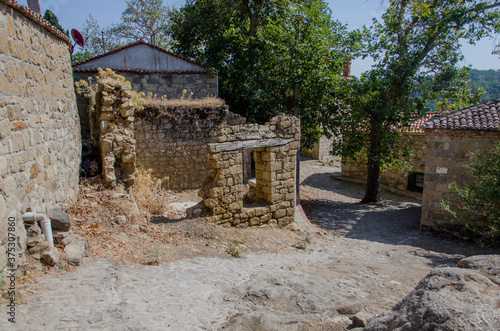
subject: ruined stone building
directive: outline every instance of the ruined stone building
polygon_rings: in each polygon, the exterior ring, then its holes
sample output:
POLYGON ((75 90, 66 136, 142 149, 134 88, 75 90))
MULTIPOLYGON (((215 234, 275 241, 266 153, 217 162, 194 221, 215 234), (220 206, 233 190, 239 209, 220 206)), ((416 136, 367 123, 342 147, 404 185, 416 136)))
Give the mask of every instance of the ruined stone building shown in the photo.
MULTIPOLYGON (((146 42, 142 40, 109 51, 104 54, 73 64, 74 76, 75 81, 86 79, 90 76, 96 76, 99 68, 104 69, 109 68, 126 78, 131 84, 133 89, 138 92, 152 93, 158 96, 165 96, 170 99, 180 98, 185 89, 188 97, 193 92, 192 98, 198 99, 209 96, 218 96, 218 77, 209 73, 208 68, 188 59, 146 42)), ((84 97, 77 95, 78 108, 84 134, 89 127, 89 120, 87 111, 88 101, 84 97)))

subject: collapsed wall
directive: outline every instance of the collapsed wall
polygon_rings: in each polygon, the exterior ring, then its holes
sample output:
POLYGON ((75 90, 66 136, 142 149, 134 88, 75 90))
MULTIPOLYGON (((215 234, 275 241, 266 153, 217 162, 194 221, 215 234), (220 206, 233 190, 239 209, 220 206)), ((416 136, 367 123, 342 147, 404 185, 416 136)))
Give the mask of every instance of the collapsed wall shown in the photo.
POLYGON ((21 216, 29 208, 42 213, 55 207, 62 201, 76 197, 78 189, 80 155, 81 149, 80 130, 74 92, 70 53, 71 44, 68 38, 39 16, 12 1, 0 0, 0 176, 0 268, 5 265, 5 250, 10 233, 15 236, 18 246, 16 252, 22 255, 25 247, 25 232, 21 216), (17 228, 11 229, 8 225, 9 216, 16 220, 17 228))
POLYGON ((146 105, 144 110, 136 113, 134 132, 137 143, 136 151, 137 155, 136 166, 146 169, 152 169, 152 175, 157 178, 162 179, 163 184, 171 189, 195 189, 200 188, 201 183, 209 173, 207 144, 214 142, 219 128, 224 125, 233 125, 245 123, 245 119, 238 115, 230 113, 227 105, 210 106, 201 104, 197 105, 193 103, 190 105, 173 106, 153 105, 146 105))
POLYGON ((204 205, 208 208, 211 215, 206 219, 217 224, 226 224, 239 227, 256 226, 266 224, 284 227, 295 221, 296 187, 296 157, 300 144, 300 122, 296 117, 278 116, 263 125, 252 124, 223 127, 219 130, 215 142, 208 145, 208 154, 210 169, 210 174, 203 182, 199 194, 204 200, 204 205), (244 151, 252 148, 254 152, 256 180, 250 182, 249 192, 245 194, 243 163, 244 151))

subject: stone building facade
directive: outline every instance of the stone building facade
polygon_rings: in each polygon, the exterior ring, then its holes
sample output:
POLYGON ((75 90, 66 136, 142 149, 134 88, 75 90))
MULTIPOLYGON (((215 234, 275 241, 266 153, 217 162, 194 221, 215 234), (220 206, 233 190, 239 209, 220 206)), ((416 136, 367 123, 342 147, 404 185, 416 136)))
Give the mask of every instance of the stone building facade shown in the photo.
POLYGON ((76 197, 78 189, 80 155, 81 151, 80 130, 74 92, 70 53, 71 44, 69 39, 41 17, 25 7, 17 5, 14 1, 0 0, 0 268, 5 265, 5 250, 8 238, 8 217, 14 217, 17 224, 14 234, 19 245, 16 253, 22 253, 24 249, 25 232, 21 216, 28 208, 41 212, 55 207, 62 201, 76 197))
POLYGON ((315 143, 309 151, 301 150, 302 155, 316 159, 323 163, 327 165, 331 165, 335 162, 338 162, 342 159, 338 156, 333 156, 331 153, 332 149, 332 145, 335 138, 327 138, 322 136, 319 141, 320 142, 315 143))
POLYGON ((229 112, 228 105, 215 106, 198 105, 194 104, 185 106, 156 108, 146 105, 144 110, 136 114, 134 133, 137 145, 136 151, 137 155, 137 166, 146 169, 152 169, 152 175, 163 180, 164 185, 172 189, 199 189, 202 181, 209 175, 207 144, 215 142, 217 131, 221 126, 243 124, 246 120, 238 115, 229 112))
MULTIPOLYGON (((117 48, 106 53, 73 65, 75 81, 97 76, 97 70, 109 68, 123 76, 131 83, 133 89, 138 92, 152 93, 158 96, 165 96, 169 99, 175 99, 180 98, 186 89, 186 98, 192 93, 192 98, 198 99, 210 96, 218 96, 218 79, 216 75, 210 74, 208 69, 188 59, 167 51, 161 48, 147 43, 143 40, 121 47, 117 48)), ((79 113, 83 130, 88 129, 88 108, 89 104, 87 99, 78 95, 77 98, 79 113)))
POLYGON ((300 145, 300 121, 294 117, 279 116, 274 118, 268 123, 261 125, 253 124, 222 127, 218 132, 215 142, 208 145, 208 156, 210 168, 210 175, 204 180, 199 194, 204 200, 204 205, 209 209, 210 215, 207 219, 214 223, 241 227, 254 226, 267 224, 284 227, 295 221, 296 191, 296 155, 300 145), (256 177, 255 182, 251 182, 249 190, 245 195, 243 181, 244 177, 243 162, 243 154, 246 149, 253 149, 254 153, 256 177))
POLYGON ((450 215, 441 208, 441 200, 448 199, 452 201, 456 198, 456 194, 451 192, 448 188, 451 183, 456 182, 459 187, 471 180, 470 174, 467 168, 470 160, 470 153, 478 151, 484 152, 490 149, 496 142, 500 141, 500 100, 495 100, 473 106, 441 116, 434 117, 423 126, 426 134, 425 177, 422 205, 422 211, 421 226, 439 231, 453 231, 453 226, 450 215))

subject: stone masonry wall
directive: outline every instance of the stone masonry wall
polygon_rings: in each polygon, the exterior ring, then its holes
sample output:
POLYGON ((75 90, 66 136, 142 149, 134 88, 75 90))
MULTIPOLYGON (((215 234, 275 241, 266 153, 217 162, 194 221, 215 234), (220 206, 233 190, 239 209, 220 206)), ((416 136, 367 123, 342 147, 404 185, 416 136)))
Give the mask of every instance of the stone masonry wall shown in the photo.
MULTIPOLYGON (((405 191, 407 188, 409 172, 424 172, 425 162, 425 151, 426 147, 425 140, 425 135, 420 133, 415 133, 410 135, 413 140, 410 146, 416 153, 415 157, 410 162, 412 166, 411 170, 407 167, 403 169, 385 169, 381 175, 381 183, 390 187, 405 191)), ((343 177, 366 180, 367 174, 366 164, 363 157, 357 162, 342 162, 341 170, 341 174, 343 177)))
MULTIPOLYGON (((177 99, 181 97, 184 89, 187 90, 186 97, 193 93, 192 98, 199 99, 210 96, 217 96, 217 76, 213 76, 205 73, 175 74, 143 73, 123 72, 116 72, 125 77, 131 84, 133 89, 138 92, 152 93, 160 97, 164 95, 169 99, 177 99)), ((83 96, 77 95, 77 99, 79 114, 81 120, 82 132, 89 128, 89 120, 88 113, 89 101, 83 96)), ((89 77, 96 77, 98 73, 80 72, 74 72, 75 81, 85 80, 89 77)))
POLYGON ((492 148, 494 144, 500 140, 500 132, 447 130, 437 129, 432 130, 426 129, 427 139, 425 161, 425 175, 424 190, 422 204, 422 213, 421 226, 440 231, 453 231, 453 226, 450 220, 450 216, 442 210, 440 201, 444 199, 449 199, 452 201, 457 195, 449 191, 448 187, 452 182, 456 182, 460 186, 470 180, 470 174, 467 168, 470 158, 470 153, 478 151, 485 152, 492 148))
POLYGON ((330 153, 332 150, 332 145, 334 138, 327 138, 322 136, 319 142, 313 145, 310 151, 301 151, 301 154, 318 160, 323 163, 328 165, 336 161, 340 161, 340 157, 331 155, 330 153))
POLYGON ((256 226, 266 224, 284 227, 295 221, 295 209, 296 189, 295 185, 296 169, 296 156, 300 143, 300 121, 293 117, 278 116, 264 125, 253 124, 224 127, 219 130, 215 143, 209 145, 209 153, 210 175, 203 183, 199 195, 204 199, 204 203, 211 215, 207 219, 214 223, 241 227, 256 226), (243 181, 243 151, 249 148, 254 150, 256 170, 256 182, 250 186, 250 192, 245 196, 243 181))
POLYGON ((136 146, 136 142, 134 138, 134 106, 132 102, 132 92, 126 85, 116 82, 110 82, 106 83, 99 83, 96 98, 96 105, 92 110, 90 114, 91 124, 91 133, 94 141, 98 141, 101 158, 103 179, 106 184, 112 187, 116 186, 117 181, 123 182, 126 187, 133 185, 135 177, 136 146))
POLYGON ((1 0, 0 5, 0 269, 5 265, 5 251, 8 231, 7 222, 9 216, 15 217, 17 225, 15 232, 19 245, 17 253, 22 253, 24 249, 25 232, 21 216, 29 207, 34 211, 43 212, 55 207, 63 201, 76 197, 78 189, 80 154, 81 150, 80 131, 74 94, 69 39, 59 33, 46 22, 25 8, 14 3, 1 0))
POLYGON ((155 108, 148 106, 142 111, 136 114, 136 119, 134 132, 137 143, 137 166, 146 169, 152 169, 152 175, 157 178, 164 179, 163 183, 172 189, 199 189, 202 181, 209 175, 207 144, 214 142, 217 135, 217 131, 221 125, 234 125, 246 122, 243 117, 229 112, 228 106, 222 105, 217 107, 197 106, 189 106, 155 108))

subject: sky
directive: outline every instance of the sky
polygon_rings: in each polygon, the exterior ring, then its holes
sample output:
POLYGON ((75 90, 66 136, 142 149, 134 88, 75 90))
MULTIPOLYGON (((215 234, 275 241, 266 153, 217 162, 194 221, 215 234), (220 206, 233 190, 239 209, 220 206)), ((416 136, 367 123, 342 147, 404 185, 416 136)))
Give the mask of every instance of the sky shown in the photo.
MULTIPOLYGON (((74 28, 81 31, 90 13, 95 18, 101 27, 107 26, 113 23, 119 22, 121 15, 127 5, 124 0, 40 0, 42 14, 47 8, 56 14, 62 27, 69 30, 74 28)), ((343 23, 347 24, 349 29, 355 29, 371 23, 373 17, 380 17, 384 10, 380 0, 329 0, 328 3, 332 12, 332 17, 343 23)), ((461 65, 483 70, 492 69, 500 69, 500 59, 498 55, 492 55, 491 53, 494 47, 494 40, 488 39, 484 39, 474 46, 463 43, 462 52, 465 58, 461 65)), ((372 63, 370 60, 361 60, 357 59, 352 62, 352 74, 356 76, 365 71, 369 70, 372 63)), ((179 8, 185 4, 185 0, 172 0, 168 1, 164 1, 165 4, 179 8)), ((27 0, 18 0, 17 2, 22 5, 27 5, 27 0)))

